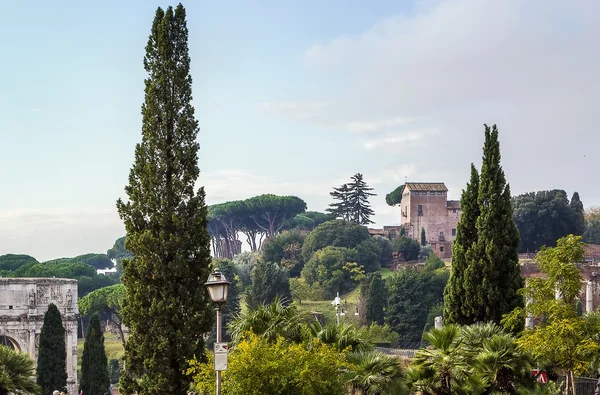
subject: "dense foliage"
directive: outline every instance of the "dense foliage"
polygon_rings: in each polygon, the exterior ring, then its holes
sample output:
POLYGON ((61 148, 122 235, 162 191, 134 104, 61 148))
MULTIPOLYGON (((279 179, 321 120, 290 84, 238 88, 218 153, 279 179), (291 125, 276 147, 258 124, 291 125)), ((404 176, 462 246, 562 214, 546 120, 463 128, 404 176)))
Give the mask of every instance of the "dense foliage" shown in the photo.
POLYGON ((28 255, 8 254, 0 256, 0 271, 14 271, 27 264, 32 263, 39 263, 36 259, 28 255))
POLYGON ((145 81, 145 98, 142 108, 142 142, 136 145, 134 161, 125 190, 128 196, 127 202, 119 199, 117 207, 127 232, 125 247, 133 256, 123 261, 122 281, 126 289, 122 313, 124 323, 130 330, 125 349, 125 370, 121 378, 121 392, 128 394, 186 393, 190 380, 185 374, 189 360, 195 357, 202 359, 205 351, 204 337, 198 335, 210 331, 214 317, 214 312, 205 287, 201 286, 210 273, 210 236, 207 230, 208 223, 204 189, 194 190, 199 175, 198 160, 199 145, 197 139, 199 129, 192 104, 192 84, 185 8, 180 4, 175 8, 157 9, 146 48, 144 68, 148 75, 145 81))
POLYGON ((275 262, 288 269, 290 277, 298 277, 304 265, 304 259, 302 255, 302 248, 306 234, 305 232, 294 229, 289 231, 285 231, 272 238, 267 240, 263 245, 261 251, 263 260, 269 262, 275 262))
POLYGON ((585 213, 585 231, 583 235, 583 241, 587 243, 594 244, 600 244, 600 208, 590 208, 585 213))
POLYGON ((66 387, 67 376, 66 367, 66 361, 65 330, 62 323, 61 315, 56 305, 50 303, 44 317, 44 321, 40 335, 38 355, 36 373, 37 371, 37 384, 40 386, 42 394, 49 394, 56 390, 63 391, 66 387))
POLYGON ((385 282, 382 278, 380 272, 369 273, 363 281, 361 287, 361 297, 364 301, 364 323, 368 325, 375 323, 379 325, 384 325, 385 310, 387 303, 388 296, 385 282))
MULTIPOLYGON (((473 208, 476 203, 479 212, 475 222, 475 239, 465 236, 454 241, 453 245, 463 257, 457 256, 459 265, 453 268, 453 275, 457 276, 457 281, 452 281, 448 293, 448 301, 444 304, 450 309, 460 309, 463 323, 469 323, 493 321, 499 323, 503 315, 522 305, 523 301, 518 292, 523 286, 518 258, 519 234, 513 218, 511 202, 510 188, 506 181, 500 162, 500 149, 497 126, 489 127, 485 124, 485 139, 483 151, 483 160, 477 194, 473 193, 464 198, 472 199, 476 197, 476 201, 467 201, 462 215, 468 214, 459 221, 472 220, 477 211, 473 208)), ((457 313, 450 313, 450 322, 456 322, 457 313)), ((467 227, 462 229, 465 233, 473 231, 467 227)))
POLYGON ((418 242, 410 238, 405 235, 401 235, 392 241, 392 247, 394 252, 401 254, 402 258, 406 261, 412 261, 418 259, 420 250, 420 246, 418 242))
POLYGON ((335 296, 336 292, 343 293, 350 291, 356 284, 358 279, 356 275, 365 274, 357 265, 357 254, 355 250, 350 248, 328 246, 314 253, 302 271, 302 278, 310 285, 316 284, 324 290, 325 296, 329 298, 335 296), (358 273, 352 269, 360 269, 358 273))
POLYGON ((250 289, 246 294, 246 304, 251 308, 256 308, 262 304, 270 304, 279 296, 291 303, 291 296, 289 284, 289 278, 288 271, 273 262, 269 262, 259 261, 256 265, 252 274, 252 284, 250 289))
POLYGON ((0 395, 23 394, 39 394, 40 388, 32 378, 35 374, 35 370, 34 361, 30 359, 29 355, 4 346, 0 346, 0 395))
POLYGON ((534 252, 543 246, 553 247, 558 239, 569 234, 582 235, 584 231, 584 219, 583 206, 576 191, 570 201, 564 189, 532 192, 516 196, 512 200, 514 211, 514 219, 519 231, 521 240, 519 248, 521 252, 534 252))
POLYGON ((84 297, 78 300, 78 305, 80 314, 85 317, 89 317, 94 314, 102 314, 118 329, 122 343, 125 344, 122 313, 121 312, 125 295, 125 288, 121 283, 107 287, 101 288, 91 292, 84 297))
POLYGON ((309 260, 314 252, 328 246, 336 247, 353 248, 365 240, 370 238, 367 227, 341 220, 333 220, 321 224, 306 236, 302 249, 302 254, 305 262, 309 260))
POLYGON ((87 329, 82 358, 81 371, 80 389, 84 394, 95 395, 104 395, 110 384, 108 368, 108 362, 104 347, 104 336, 102 331, 98 314, 94 314, 91 318, 90 323, 87 329))

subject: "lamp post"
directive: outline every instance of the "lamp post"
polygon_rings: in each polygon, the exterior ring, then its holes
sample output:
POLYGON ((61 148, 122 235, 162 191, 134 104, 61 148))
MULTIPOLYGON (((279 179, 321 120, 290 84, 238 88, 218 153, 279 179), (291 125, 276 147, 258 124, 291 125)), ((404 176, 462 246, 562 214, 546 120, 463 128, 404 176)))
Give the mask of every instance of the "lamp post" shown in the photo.
MULTIPOLYGON (((229 283, 219 269, 215 269, 209 276, 207 281, 204 285, 206 286, 212 301, 216 304, 217 320, 216 325, 217 323, 216 340, 215 349, 221 345, 222 341, 222 313, 221 308, 224 303, 226 303, 228 295, 229 283)), ((216 389, 216 394, 221 395, 221 370, 217 365, 217 350, 215 350, 216 389)), ((227 346, 223 347, 227 352, 227 346)))

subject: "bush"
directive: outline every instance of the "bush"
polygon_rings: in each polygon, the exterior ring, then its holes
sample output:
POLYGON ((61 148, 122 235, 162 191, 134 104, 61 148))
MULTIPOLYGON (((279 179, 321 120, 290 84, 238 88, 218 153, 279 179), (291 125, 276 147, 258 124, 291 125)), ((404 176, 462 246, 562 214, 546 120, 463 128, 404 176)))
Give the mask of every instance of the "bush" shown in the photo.
POLYGON ((401 236, 392 242, 392 246, 394 251, 402 254, 405 261, 417 260, 419 256, 420 246, 418 242, 405 236, 401 236))
POLYGON ((370 238, 367 228, 363 226, 342 220, 332 220, 319 225, 311 232, 305 238, 302 250, 302 254, 305 262, 308 262, 315 252, 329 246, 335 247, 354 248, 362 242, 370 238))
POLYGON ((313 254, 311 259, 307 262, 302 272, 302 277, 308 285, 316 284, 324 290, 326 297, 332 297, 338 292, 343 293, 352 289, 356 283, 357 279, 356 267, 350 263, 356 263, 356 252, 348 248, 329 246, 318 251, 313 254))

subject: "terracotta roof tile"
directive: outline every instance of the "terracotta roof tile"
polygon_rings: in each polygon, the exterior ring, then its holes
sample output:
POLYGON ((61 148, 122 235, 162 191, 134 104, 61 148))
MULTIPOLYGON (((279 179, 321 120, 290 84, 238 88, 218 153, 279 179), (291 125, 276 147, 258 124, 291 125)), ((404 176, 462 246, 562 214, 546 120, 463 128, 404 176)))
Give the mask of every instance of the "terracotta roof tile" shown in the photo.
POLYGON ((444 183, 418 183, 414 182, 416 183, 407 183, 405 184, 407 189, 413 191, 436 191, 444 192, 448 191, 448 190, 444 183))

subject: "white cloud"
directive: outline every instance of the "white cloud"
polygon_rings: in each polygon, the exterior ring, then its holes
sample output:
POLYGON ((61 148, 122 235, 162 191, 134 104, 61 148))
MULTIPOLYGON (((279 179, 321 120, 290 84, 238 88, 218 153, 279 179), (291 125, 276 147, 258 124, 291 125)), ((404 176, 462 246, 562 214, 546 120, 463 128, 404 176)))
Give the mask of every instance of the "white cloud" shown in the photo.
POLYGON ((373 121, 357 121, 349 122, 344 125, 344 129, 353 132, 374 132, 379 131, 382 129, 387 129, 403 125, 412 121, 411 119, 407 118, 400 118, 398 117, 389 119, 373 121))
POLYGON ((425 145, 425 138, 429 135, 435 134, 436 131, 431 129, 425 129, 423 130, 414 130, 403 132, 389 133, 373 138, 365 140, 363 144, 365 148, 370 150, 382 148, 386 150, 393 150, 397 152, 399 148, 406 149, 414 148, 416 146, 425 145))

